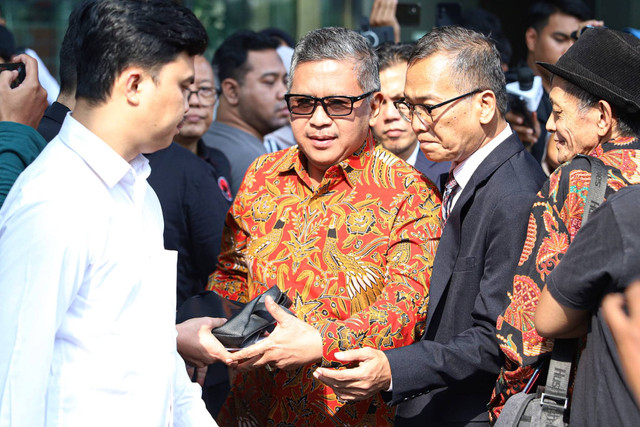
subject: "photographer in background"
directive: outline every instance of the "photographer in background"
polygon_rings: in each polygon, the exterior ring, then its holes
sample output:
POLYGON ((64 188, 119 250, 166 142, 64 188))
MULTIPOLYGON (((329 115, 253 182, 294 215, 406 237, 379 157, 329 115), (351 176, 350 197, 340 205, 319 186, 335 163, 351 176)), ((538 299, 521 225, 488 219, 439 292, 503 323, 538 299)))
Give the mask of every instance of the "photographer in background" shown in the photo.
MULTIPOLYGON (((374 47, 387 42, 391 42, 400 43, 401 39, 400 24, 396 16, 398 0, 374 0, 369 18, 369 26, 371 30, 377 34, 380 39, 381 34, 383 39, 379 40, 378 43, 373 43, 374 47), (381 31, 386 27, 390 27, 392 30, 393 39, 391 41, 390 33, 381 31), (376 29, 381 29, 377 31, 376 29)), ((365 31, 365 35, 369 40, 369 36, 365 31)))
POLYGON ((512 111, 508 112, 506 117, 513 129, 518 135, 523 144, 531 146, 530 150, 532 154, 542 165, 547 174, 551 173, 558 165, 555 146, 547 148, 548 134, 544 127, 551 112, 551 105, 549 101, 550 81, 550 74, 543 68, 536 64, 537 61, 553 64, 569 49, 575 40, 571 35, 587 25, 596 26, 602 26, 604 22, 592 20, 593 14, 587 5, 580 0, 543 0, 532 4, 528 11, 524 36, 528 56, 513 69, 513 73, 507 73, 507 82, 516 81, 516 74, 519 67, 527 66, 533 70, 534 75, 541 77, 544 90, 538 109, 531 116, 533 127, 525 125, 525 117, 512 111))
POLYGON ((374 0, 369 17, 362 17, 361 33, 369 42, 374 48, 386 43, 401 43, 401 26, 408 27, 416 27, 420 26, 421 9, 419 3, 398 3, 398 0, 374 0))
POLYGON ((11 84, 18 76, 18 71, 1 71, 0 76, 0 208, 17 177, 37 156, 47 143, 35 129, 38 125, 47 106, 47 94, 38 81, 37 61, 24 53, 13 58, 12 62, 20 62, 25 64, 26 75, 24 81, 15 88, 11 88, 11 84))

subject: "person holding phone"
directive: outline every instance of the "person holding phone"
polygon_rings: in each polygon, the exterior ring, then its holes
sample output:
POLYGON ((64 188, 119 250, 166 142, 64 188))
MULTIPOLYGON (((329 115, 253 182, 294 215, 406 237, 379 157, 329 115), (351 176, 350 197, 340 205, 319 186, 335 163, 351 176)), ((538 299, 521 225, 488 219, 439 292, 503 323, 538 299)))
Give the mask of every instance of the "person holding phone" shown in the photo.
POLYGON ((566 52, 575 41, 570 34, 587 24, 602 25, 601 21, 592 20, 593 14, 589 7, 581 0, 544 0, 533 3, 527 11, 524 39, 527 51, 526 57, 512 73, 507 73, 507 82, 517 80, 517 69, 522 66, 528 66, 536 76, 542 77, 544 93, 537 110, 527 119, 523 115, 513 111, 507 113, 506 118, 523 143, 531 146, 531 153, 541 164, 548 175, 559 165, 552 140, 545 128, 546 121, 551 113, 551 106, 549 99, 551 75, 542 67, 537 64, 538 61, 555 64, 562 54, 566 52), (534 125, 527 126, 527 120, 534 125), (546 145, 549 140, 551 145, 546 145))
POLYGON ((45 148, 46 142, 35 129, 40 121, 47 106, 46 92, 39 82, 36 60, 25 54, 21 54, 12 58, 12 62, 24 65, 25 75, 24 80, 17 87, 11 88, 20 73, 16 70, 3 70, 0 74, 0 207, 2 206, 6 197, 18 176, 38 155, 45 148))

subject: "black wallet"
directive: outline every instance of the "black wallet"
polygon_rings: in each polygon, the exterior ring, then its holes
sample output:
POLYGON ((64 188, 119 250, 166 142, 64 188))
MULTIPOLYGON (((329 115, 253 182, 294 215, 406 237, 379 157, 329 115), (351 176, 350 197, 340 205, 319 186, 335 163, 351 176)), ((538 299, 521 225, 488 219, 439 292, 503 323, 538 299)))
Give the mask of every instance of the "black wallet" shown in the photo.
POLYGON ((264 332, 272 332, 275 327, 276 321, 269 313, 265 306, 265 296, 271 296, 273 300, 289 313, 293 315, 289 308, 292 304, 291 300, 277 286, 273 286, 264 293, 245 303, 229 300, 220 296, 215 291, 204 291, 187 299, 180 307, 177 312, 176 323, 180 323, 191 318, 200 317, 210 317, 227 318, 228 320, 225 324, 212 330, 215 337, 228 349, 235 349, 249 346, 259 341, 264 332))

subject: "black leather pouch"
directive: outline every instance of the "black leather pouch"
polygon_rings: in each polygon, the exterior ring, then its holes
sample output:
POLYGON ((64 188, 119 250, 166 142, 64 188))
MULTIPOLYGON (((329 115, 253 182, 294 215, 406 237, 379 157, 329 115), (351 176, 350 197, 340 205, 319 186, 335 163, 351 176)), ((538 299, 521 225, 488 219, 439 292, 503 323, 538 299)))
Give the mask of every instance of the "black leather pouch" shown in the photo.
POLYGON ((265 296, 271 296, 275 302, 288 312, 293 315, 289 308, 292 303, 285 293, 280 290, 277 286, 273 286, 264 293, 246 303, 229 300, 220 296, 215 291, 205 291, 191 297, 184 302, 178 310, 175 322, 180 323, 191 318, 200 317, 220 317, 229 319, 225 324, 212 330, 215 337, 228 349, 234 349, 246 347, 259 341, 264 332, 271 332, 275 327, 276 321, 269 313, 265 306, 265 296))

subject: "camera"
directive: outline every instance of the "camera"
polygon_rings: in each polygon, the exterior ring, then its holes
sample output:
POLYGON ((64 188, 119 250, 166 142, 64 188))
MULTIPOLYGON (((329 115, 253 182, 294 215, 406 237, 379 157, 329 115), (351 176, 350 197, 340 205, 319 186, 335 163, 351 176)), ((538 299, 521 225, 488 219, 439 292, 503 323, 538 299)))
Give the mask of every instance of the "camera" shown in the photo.
POLYGON ((384 43, 394 43, 393 27, 375 27, 360 31, 360 34, 364 36, 372 47, 376 47, 384 43))
POLYGON ((21 62, 16 63, 0 63, 0 72, 7 70, 9 71, 16 70, 18 71, 18 76, 11 84, 11 88, 14 88, 18 86, 23 82, 26 75, 25 64, 21 62))
POLYGON ((543 94, 542 80, 540 76, 534 76, 533 71, 528 67, 520 67, 517 71, 517 81, 510 83, 506 85, 509 106, 512 111, 523 116, 525 121, 525 125, 529 127, 534 127, 531 114, 537 110, 543 94))

